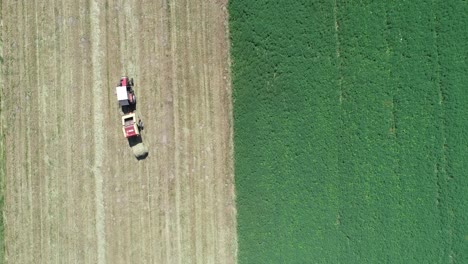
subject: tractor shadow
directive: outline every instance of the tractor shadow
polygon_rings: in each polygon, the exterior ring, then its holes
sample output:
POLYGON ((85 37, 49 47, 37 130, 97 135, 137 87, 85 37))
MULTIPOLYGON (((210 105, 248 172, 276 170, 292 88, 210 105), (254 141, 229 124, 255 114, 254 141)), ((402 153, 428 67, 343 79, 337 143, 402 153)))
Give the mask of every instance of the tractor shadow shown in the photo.
MULTIPOLYGON (((143 142, 142 136, 140 135, 141 136, 136 136, 128 138, 128 142, 129 146, 132 150, 138 145, 144 145, 143 142)), ((138 160, 142 160, 146 159, 149 153, 147 148, 145 147, 144 147, 146 151, 145 153, 142 153, 138 155, 135 155, 136 159, 138 160)))
POLYGON ((125 105, 121 106, 121 110, 123 114, 127 114, 133 112, 137 111, 136 110, 136 104, 132 104, 128 105, 125 105))

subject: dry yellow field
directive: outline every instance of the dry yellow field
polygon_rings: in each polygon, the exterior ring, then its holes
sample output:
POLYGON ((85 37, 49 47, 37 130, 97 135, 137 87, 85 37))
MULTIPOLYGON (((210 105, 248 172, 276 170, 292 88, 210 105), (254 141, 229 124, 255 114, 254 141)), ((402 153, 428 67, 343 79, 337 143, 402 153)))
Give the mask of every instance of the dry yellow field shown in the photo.
POLYGON ((5 229, 6 261, 12 263, 235 263, 237 250, 232 151, 232 114, 229 63, 229 46, 226 1, 112 0, 20 1, 6 0, 2 2, 3 74, 3 110, 6 158, 5 229), (120 111, 113 90, 122 75, 133 77, 138 101, 137 109, 146 125, 141 137, 149 149, 149 157, 139 161, 135 159, 121 130, 120 111))

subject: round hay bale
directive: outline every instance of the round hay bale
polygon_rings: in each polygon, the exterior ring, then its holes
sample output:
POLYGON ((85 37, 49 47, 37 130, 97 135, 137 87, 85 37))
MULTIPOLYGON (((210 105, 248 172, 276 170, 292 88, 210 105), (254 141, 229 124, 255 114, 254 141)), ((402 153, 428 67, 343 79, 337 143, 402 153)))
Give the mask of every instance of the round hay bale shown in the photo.
POLYGON ((148 154, 148 150, 146 146, 142 143, 138 143, 132 147, 132 150, 136 158, 143 158, 147 156, 148 154))

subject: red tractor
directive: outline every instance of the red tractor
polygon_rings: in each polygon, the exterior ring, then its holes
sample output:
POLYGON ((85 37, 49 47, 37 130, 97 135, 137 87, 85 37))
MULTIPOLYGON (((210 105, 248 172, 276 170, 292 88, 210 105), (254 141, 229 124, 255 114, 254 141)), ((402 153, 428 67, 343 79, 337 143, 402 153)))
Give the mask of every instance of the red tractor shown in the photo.
POLYGON ((126 76, 122 76, 116 88, 116 93, 118 101, 124 115, 122 117, 122 121, 124 136, 127 138, 140 135, 140 131, 144 128, 141 119, 137 118, 135 111, 136 109, 136 98, 135 93, 133 88, 134 84, 133 78, 130 79, 126 76))
MULTIPOLYGON (((123 110, 128 110, 128 112, 130 112, 134 110, 136 103, 136 97, 133 88, 134 84, 133 79, 134 78, 130 79, 128 77, 124 76, 125 77, 121 77, 121 79, 117 87, 116 88, 116 93, 119 104, 122 108, 123 110)), ((123 112, 126 113, 125 111, 123 112)))
POLYGON ((143 129, 143 123, 140 118, 137 117, 136 110, 136 97, 133 88, 134 84, 133 79, 134 78, 130 79, 124 75, 120 80, 116 89, 116 93, 118 101, 123 113, 122 118, 122 128, 124 135, 128 140, 130 146, 133 152, 137 159, 141 159, 145 158, 148 154, 148 150, 142 141, 141 134, 140 134, 143 129))

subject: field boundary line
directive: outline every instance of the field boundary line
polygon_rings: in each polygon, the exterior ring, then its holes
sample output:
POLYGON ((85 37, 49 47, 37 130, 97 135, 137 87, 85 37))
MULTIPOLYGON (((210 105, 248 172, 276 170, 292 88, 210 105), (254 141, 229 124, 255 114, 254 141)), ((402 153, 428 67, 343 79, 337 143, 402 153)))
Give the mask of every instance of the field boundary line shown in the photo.
POLYGON ((230 37, 230 15, 229 11, 228 2, 227 1, 224 7, 224 12, 226 16, 224 24, 225 30, 225 36, 227 44, 227 67, 225 72, 226 80, 225 78, 230 103, 228 108, 229 122, 229 140, 228 145, 230 150, 228 157, 230 161, 229 167, 227 172, 229 173, 232 180, 231 193, 232 191, 232 200, 234 204, 231 218, 233 221, 232 226, 233 230, 231 239, 234 241, 233 244, 234 248, 229 249, 232 250, 234 259, 233 258, 234 263, 238 263, 238 249, 237 218, 236 194, 235 181, 234 150, 234 110, 232 90, 232 56, 231 52, 232 48, 232 45, 230 37))
POLYGON ((104 137, 103 134, 104 133, 102 125, 104 121, 103 113, 101 111, 101 98, 103 95, 103 85, 101 80, 102 72, 100 61, 102 56, 101 52, 100 31, 100 8, 98 0, 92 0, 90 7, 90 16, 92 47, 93 81, 93 87, 94 95, 93 99, 94 121, 94 165, 93 170, 95 181, 95 189, 96 219, 97 253, 97 263, 102 264, 106 263, 106 258, 105 223, 105 211, 103 197, 103 178, 101 169, 103 165, 104 137))

